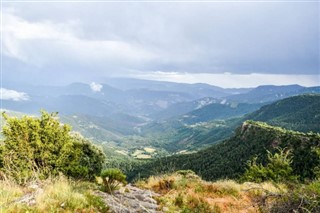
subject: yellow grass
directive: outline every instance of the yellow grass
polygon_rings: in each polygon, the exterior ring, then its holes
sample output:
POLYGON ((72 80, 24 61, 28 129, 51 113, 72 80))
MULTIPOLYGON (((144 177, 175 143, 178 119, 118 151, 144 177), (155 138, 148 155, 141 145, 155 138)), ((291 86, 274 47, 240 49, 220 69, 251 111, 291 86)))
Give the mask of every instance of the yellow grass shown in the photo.
POLYGON ((39 186, 33 189, 27 186, 23 187, 15 184, 9 181, 0 181, 0 213, 9 212, 7 213, 32 212, 36 213, 49 212, 107 212, 107 207, 101 199, 93 194, 95 187, 92 183, 71 181, 64 177, 60 177, 55 179, 49 179, 36 185, 39 186), (24 196, 32 194, 33 199, 33 203, 26 203, 16 202, 24 196))
POLYGON ((9 181, 0 181, 0 213, 5 212, 5 211, 9 205, 17 199, 24 194, 23 189, 23 188, 9 181))
POLYGON ((149 189, 161 194, 158 200, 163 209, 167 209, 171 212, 181 212, 183 208, 193 212, 218 212, 241 213, 259 212, 257 203, 262 196, 266 195, 266 193, 282 193, 287 189, 282 185, 277 186, 271 183, 253 184, 255 183, 245 183, 241 184, 231 180, 221 180, 214 182, 210 182, 204 181, 193 173, 175 173, 170 175, 154 176, 145 181, 141 181, 136 183, 138 186, 149 189))

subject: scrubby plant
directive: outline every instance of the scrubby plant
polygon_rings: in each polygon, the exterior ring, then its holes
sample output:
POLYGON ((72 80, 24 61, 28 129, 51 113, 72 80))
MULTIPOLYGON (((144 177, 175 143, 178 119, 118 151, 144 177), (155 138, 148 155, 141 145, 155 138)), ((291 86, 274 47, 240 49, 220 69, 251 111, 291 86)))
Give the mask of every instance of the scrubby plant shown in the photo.
POLYGON ((61 172, 66 175, 72 177, 80 179, 84 179, 93 180, 95 176, 99 174, 103 166, 105 157, 102 151, 98 147, 93 145, 90 141, 84 138, 78 134, 72 134, 72 142, 62 148, 60 154, 59 158, 57 161, 57 165, 61 172))
MULTIPOLYGON (((320 164, 314 167, 316 168, 313 169, 314 175, 315 173, 316 178, 320 179, 320 164)), ((314 146, 313 151, 318 157, 318 162, 320 162, 320 147, 315 147, 314 146)))
POLYGON ((174 204, 175 205, 181 208, 183 205, 184 204, 183 197, 181 194, 182 193, 178 194, 178 195, 179 196, 175 197, 174 204))
POLYGON ((9 117, 6 113, 2 113, 6 123, 3 127, 2 132, 4 139, 0 146, 0 163, 2 166, 1 171, 6 175, 12 178, 20 184, 24 184, 32 179, 43 179, 57 175, 61 172, 68 176, 83 179, 91 179, 100 172, 104 161, 105 157, 102 151, 86 140, 71 134, 71 127, 65 124, 61 124, 57 118, 57 113, 50 113, 41 110, 41 116, 37 117, 25 116, 21 118, 9 117))
POLYGON ((320 181, 319 180, 315 181, 314 181, 307 185, 299 185, 294 188, 287 193, 281 196, 280 198, 273 202, 273 204, 267 210, 268 212, 273 213, 285 213, 289 212, 306 213, 313 213, 320 212, 320 181))
POLYGON ((111 193, 118 188, 117 187, 121 184, 127 184, 126 180, 126 176, 123 174, 121 170, 114 168, 109 168, 111 169, 106 169, 101 172, 100 176, 102 180, 100 184, 102 185, 102 191, 104 191, 110 193, 111 193))
POLYGON ((269 150, 267 154, 268 161, 267 165, 257 164, 257 157, 254 157, 252 160, 248 161, 247 168, 242 178, 240 178, 244 181, 258 182, 258 183, 266 181, 282 182, 283 181, 293 181, 297 179, 293 174, 293 170, 291 166, 292 160, 292 156, 290 150, 286 150, 284 149, 278 148, 278 153, 272 154, 269 150))
POLYGON ((160 192, 161 191, 168 191, 174 188, 174 186, 175 180, 172 178, 165 178, 162 180, 160 180, 158 184, 160 192))
POLYGON ((203 184, 204 190, 205 191, 209 192, 214 193, 220 196, 229 196, 238 197, 240 193, 240 188, 239 184, 232 180, 220 180, 222 181, 217 181, 213 183, 203 184))
POLYGON ((187 200, 184 207, 182 208, 182 212, 185 213, 196 213, 209 212, 213 212, 213 206, 211 206, 206 202, 204 198, 202 198, 195 196, 189 195, 188 197, 187 195, 187 200))

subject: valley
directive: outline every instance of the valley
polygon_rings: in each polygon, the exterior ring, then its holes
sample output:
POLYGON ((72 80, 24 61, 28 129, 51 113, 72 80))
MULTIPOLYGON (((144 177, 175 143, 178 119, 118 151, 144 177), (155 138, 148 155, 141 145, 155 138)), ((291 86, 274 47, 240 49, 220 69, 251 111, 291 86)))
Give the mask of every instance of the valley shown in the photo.
POLYGON ((210 146, 230 137, 241 123, 247 120, 265 121, 269 124, 304 132, 312 131, 319 132, 319 96, 295 96, 302 94, 320 94, 320 87, 313 87, 309 88, 296 85, 282 86, 260 86, 256 88, 241 89, 225 89, 205 84, 184 84, 167 82, 132 79, 109 79, 108 84, 101 84, 100 91, 93 91, 89 84, 74 83, 64 87, 36 86, 20 85, 10 89, 25 92, 30 99, 21 101, 3 100, 3 109, 13 113, 38 115, 41 108, 51 112, 59 112, 59 116, 62 122, 71 125, 73 129, 96 144, 102 146, 107 153, 117 159, 148 159, 162 157, 173 154, 194 152, 210 146))
POLYGON ((0 0, 0 41, 0 213, 253 213, 320 213, 320 79, 319 0, 243 0, 206 0, 202 1, 186 0, 58 0, 0 0))
MULTIPOLYGON (((235 212, 244 211, 255 212, 262 208, 267 212, 278 211, 286 200, 274 199, 265 204, 265 195, 274 194, 290 200, 289 208, 298 208, 293 206, 304 200, 290 197, 292 193, 301 194, 300 189, 307 196, 311 193, 318 193, 313 187, 318 185, 317 179, 320 162, 319 154, 320 140, 320 92, 319 87, 308 88, 295 85, 283 86, 263 86, 247 89, 224 89, 202 84, 181 84, 129 79, 119 79, 109 85, 101 84, 100 91, 92 91, 89 84, 75 83, 65 87, 26 87, 28 100, 3 100, 3 115, 19 119, 36 119, 41 113, 42 119, 46 119, 47 112, 38 109, 49 109, 53 112, 59 112, 56 119, 63 125, 70 126, 72 130, 70 134, 86 146, 93 143, 97 150, 86 153, 94 153, 100 150, 105 157, 103 168, 112 170, 117 169, 125 174, 126 180, 136 186, 123 184, 115 193, 110 195, 93 183, 80 182, 75 184, 69 179, 62 177, 49 179, 29 195, 24 193, 32 190, 12 183, 9 189, 6 181, 0 183, 8 199, 22 199, 26 196, 31 196, 30 200, 7 208, 18 212, 25 208, 38 212, 55 205, 54 209, 65 209, 53 203, 41 205, 43 193, 48 196, 52 193, 61 193, 65 190, 55 191, 47 191, 52 187, 59 189, 60 185, 66 189, 74 202, 79 202, 77 196, 83 196, 81 209, 90 209, 99 212, 120 212, 125 209, 130 210, 137 208, 137 203, 148 211, 173 212, 235 212), (282 170, 274 169, 285 164, 288 153, 291 161, 282 170), (296 187, 290 188, 291 181, 300 182, 296 187), (149 198, 143 198, 147 189, 149 198), (282 172, 286 172, 289 176, 284 178, 282 172), (39 203, 34 207, 28 202, 39 203), (40 88, 42 92, 35 92, 40 88), (308 190, 304 189, 304 182, 308 190), (10 190, 17 194, 9 193, 10 190)), ((66 169, 69 176, 87 171, 71 166, 66 169)), ((312 211, 318 208, 308 204, 302 204, 312 211)), ((303 197, 313 202, 318 202, 316 197, 303 197)), ((79 156, 70 151, 69 160, 79 156)), ((8 163, 5 157, 0 165, 8 163)), ((55 202, 65 198, 59 195, 55 202)), ((1 128, 5 128, 6 124, 4 119, 1 128)))

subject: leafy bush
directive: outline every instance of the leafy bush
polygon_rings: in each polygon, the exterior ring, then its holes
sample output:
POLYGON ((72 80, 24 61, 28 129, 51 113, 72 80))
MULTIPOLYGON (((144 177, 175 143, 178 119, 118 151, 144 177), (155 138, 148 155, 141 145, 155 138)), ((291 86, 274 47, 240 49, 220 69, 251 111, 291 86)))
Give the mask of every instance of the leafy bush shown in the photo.
POLYGON ((274 202, 272 206, 268 209, 268 212, 275 213, 280 213, 295 212, 300 213, 320 212, 320 181, 318 180, 306 185, 301 185, 295 186, 295 188, 290 191, 274 202))
MULTIPOLYGON (((320 179, 320 164, 314 167, 316 168, 313 169, 314 175, 315 173, 316 178, 320 179)), ((314 154, 315 152, 318 157, 318 161, 320 162, 320 147, 314 147, 313 150, 314 154)))
POLYGON ((3 144, 0 144, 0 162, 2 161, 3 167, 1 170, 8 176, 12 178, 22 185, 31 179, 36 178, 44 179, 50 176, 54 176, 61 172, 68 176, 77 178, 90 179, 100 172, 104 161, 105 157, 101 150, 97 148, 92 144, 79 136, 72 135, 70 126, 61 124, 56 117, 57 113, 50 114, 42 110, 40 118, 25 116, 21 118, 11 117, 4 113, 3 116, 6 122, 2 132, 4 136, 3 144))
POLYGON ((113 168, 109 169, 106 169, 101 172, 100 176, 102 179, 102 190, 106 192, 111 193, 121 184, 126 184, 126 177, 122 172, 121 170, 113 168))
POLYGON ((92 180, 96 174, 97 176, 102 169, 105 157, 101 150, 97 147, 92 144, 91 142, 84 138, 79 135, 73 135, 72 139, 72 143, 64 146, 61 150, 59 159, 57 160, 57 164, 60 169, 65 175, 77 178, 92 180))
POLYGON ((292 157, 290 151, 285 151, 284 149, 278 148, 279 153, 272 154, 272 153, 268 151, 267 157, 269 161, 266 166, 257 163, 257 156, 247 163, 248 167, 243 176, 241 180, 248 181, 256 182, 273 181, 277 182, 288 181, 292 181, 297 178, 293 175, 293 170, 291 166, 292 161, 292 157))

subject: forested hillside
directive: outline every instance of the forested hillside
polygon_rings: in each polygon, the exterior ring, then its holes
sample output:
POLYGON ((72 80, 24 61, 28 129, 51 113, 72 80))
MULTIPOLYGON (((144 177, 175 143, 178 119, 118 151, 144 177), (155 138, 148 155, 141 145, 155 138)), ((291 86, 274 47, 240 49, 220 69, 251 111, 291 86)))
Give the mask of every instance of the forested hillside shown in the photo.
POLYGON ((189 169, 194 171, 206 180, 214 180, 224 178, 237 178, 244 173, 246 163, 255 156, 259 156, 263 164, 266 160, 267 150, 273 151, 278 147, 284 148, 292 150, 293 156, 293 163, 294 173, 300 175, 301 179, 314 177, 313 169, 320 163, 315 152, 311 151, 316 147, 320 147, 320 135, 317 133, 303 133, 286 130, 278 127, 270 126, 264 123, 251 121, 247 121, 237 128, 235 135, 229 139, 224 141, 209 148, 192 154, 178 155, 158 159, 144 165, 139 168, 132 171, 129 178, 133 179, 139 177, 147 177, 154 174, 165 173, 169 171, 173 171, 183 169, 189 169))
MULTIPOLYGON (((166 149, 172 152, 176 152, 178 150, 195 150, 218 142, 231 136, 238 125, 247 120, 263 121, 271 125, 273 125, 296 131, 307 132, 311 131, 316 132, 320 132, 320 95, 316 94, 309 94, 307 95, 299 95, 283 99, 267 105, 263 106, 258 110, 239 117, 235 117, 227 119, 209 120, 210 116, 223 116, 223 113, 219 111, 215 113, 216 105, 212 104, 192 112, 180 118, 157 122, 142 127, 142 134, 146 137, 157 138, 157 140, 162 141, 162 146, 166 149), (183 121, 192 121, 192 118, 196 121, 189 124, 183 121), (208 122, 197 122, 196 120, 204 120, 208 122), (194 114, 199 116, 188 116, 194 114)), ((230 110, 238 111, 227 106, 221 108, 230 108, 230 110)), ((246 105, 249 106, 254 107, 257 105, 246 105)))
POLYGON ((263 107, 255 112, 252 113, 245 117, 245 119, 252 120, 260 121, 264 121, 272 125, 280 126, 288 129, 305 132, 311 131, 316 132, 320 132, 320 95, 314 94, 315 95, 304 95, 296 96, 284 99, 263 107))

